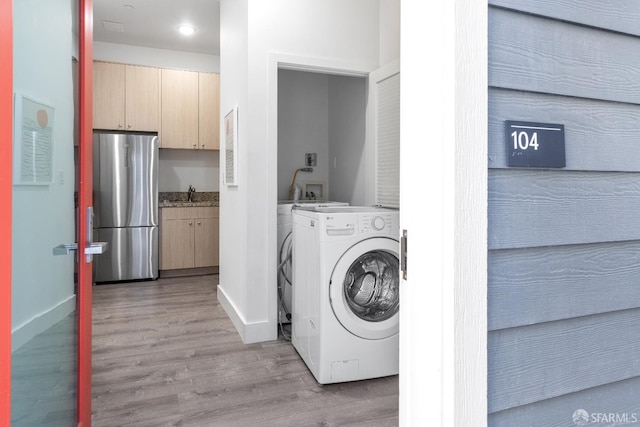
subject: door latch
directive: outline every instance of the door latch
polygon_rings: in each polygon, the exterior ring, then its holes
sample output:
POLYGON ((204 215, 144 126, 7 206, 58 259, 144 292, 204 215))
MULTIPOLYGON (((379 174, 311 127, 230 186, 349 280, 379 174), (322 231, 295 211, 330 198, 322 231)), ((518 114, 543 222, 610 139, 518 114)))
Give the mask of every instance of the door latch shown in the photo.
POLYGON ((403 230, 401 241, 400 268, 401 268, 403 280, 407 281, 407 230, 403 230))
MULTIPOLYGON (((86 247, 84 248, 85 262, 90 263, 93 259, 93 255, 97 255, 105 253, 108 248, 108 242, 93 242, 93 207, 88 207, 86 211, 86 225, 87 227, 86 231, 87 237, 86 247)), ((53 255, 65 255, 78 250, 78 243, 72 243, 62 244, 53 248, 53 255)))
MULTIPOLYGON (((87 255, 94 255, 101 254, 105 253, 108 247, 108 242, 92 242, 89 246, 85 247, 84 254, 87 255)), ((53 248, 53 255, 66 255, 78 250, 78 243, 70 243, 68 244, 62 244, 57 246, 53 248)))

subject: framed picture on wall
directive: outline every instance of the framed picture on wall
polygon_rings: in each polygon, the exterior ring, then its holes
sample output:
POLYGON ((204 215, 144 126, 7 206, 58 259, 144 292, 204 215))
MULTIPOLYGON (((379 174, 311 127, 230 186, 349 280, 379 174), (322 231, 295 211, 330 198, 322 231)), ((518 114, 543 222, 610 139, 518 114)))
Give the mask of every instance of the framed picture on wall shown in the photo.
POLYGON ((224 120, 225 137, 224 144, 224 154, 223 158, 224 164, 224 184, 228 186, 237 186, 237 161, 238 139, 238 108, 236 105, 229 113, 225 115, 224 120))
POLYGON ((19 93, 15 93, 14 104, 14 143, 13 147, 14 185, 50 185, 53 181, 53 155, 54 111, 53 107, 25 96, 19 93))

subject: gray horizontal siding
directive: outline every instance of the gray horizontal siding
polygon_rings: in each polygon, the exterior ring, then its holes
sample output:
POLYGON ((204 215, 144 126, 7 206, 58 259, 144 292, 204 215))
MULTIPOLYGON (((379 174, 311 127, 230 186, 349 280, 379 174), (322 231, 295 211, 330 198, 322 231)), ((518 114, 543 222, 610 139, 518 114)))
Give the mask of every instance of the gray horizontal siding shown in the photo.
POLYGON ((490 251, 488 258, 488 330, 508 328, 640 307, 640 241, 630 242, 490 251))
POLYGON ((635 37, 585 27, 496 8, 489 8, 489 64, 488 77, 490 86, 521 90, 633 103, 640 103, 640 70, 637 53, 640 49, 640 41, 635 37))
POLYGON ((640 35, 640 2, 636 0, 617 0, 613 2, 597 0, 489 0, 489 4, 546 16, 562 20, 634 35, 640 35))
POLYGON ((611 313, 490 332, 488 338, 488 352, 490 356, 488 364, 488 408, 491 413, 556 397, 602 385, 640 376, 640 310, 626 310, 611 313))
POLYGON ((640 1, 603 2, 599 0, 489 0, 489 57, 488 248, 488 401, 490 426, 546 427, 575 425, 570 416, 580 407, 590 412, 636 412, 640 423, 640 179, 640 60, 640 1), (506 162, 504 120, 515 120, 565 124, 567 167, 557 170, 507 168, 506 162))
POLYGON ((553 171, 491 169, 488 178, 488 249, 499 249, 621 241, 640 240, 640 176, 634 173, 604 172, 600 173, 553 171))
POLYGON ((640 105, 618 103, 544 94, 500 89, 489 89, 489 131, 488 164, 490 168, 507 168, 507 160, 504 124, 505 120, 532 121, 546 123, 565 124, 566 170, 619 171, 640 171, 640 105))
MULTIPOLYGON (((488 418, 488 427, 564 427, 575 426, 572 420, 572 413, 578 409, 583 409, 591 414, 596 413, 634 414, 640 421, 640 402, 639 398, 640 388, 640 378, 631 379, 566 395, 555 399, 551 399, 492 414, 488 418)), ((612 424, 604 423, 600 424, 590 424, 603 426, 612 424)))

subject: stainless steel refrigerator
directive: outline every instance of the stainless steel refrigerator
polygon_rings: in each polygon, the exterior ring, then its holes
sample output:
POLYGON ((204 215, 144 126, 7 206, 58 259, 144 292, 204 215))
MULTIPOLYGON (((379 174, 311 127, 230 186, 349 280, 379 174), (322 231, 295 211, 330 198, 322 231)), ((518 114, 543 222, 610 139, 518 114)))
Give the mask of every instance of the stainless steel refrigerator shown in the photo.
POLYGON ((158 140, 157 134, 96 132, 93 138, 94 236, 94 240, 108 242, 109 251, 94 260, 94 282, 121 281, 143 279, 156 279, 158 275, 158 140))

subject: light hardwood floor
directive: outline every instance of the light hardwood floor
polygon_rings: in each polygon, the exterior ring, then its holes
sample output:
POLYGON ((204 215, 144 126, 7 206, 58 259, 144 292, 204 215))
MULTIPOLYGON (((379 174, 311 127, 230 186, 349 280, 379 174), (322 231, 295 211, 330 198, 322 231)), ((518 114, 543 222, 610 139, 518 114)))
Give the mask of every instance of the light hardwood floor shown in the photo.
POLYGON ((93 313, 93 426, 297 426, 396 426, 398 422, 398 376, 356 382, 319 386, 291 344, 283 340, 247 345, 242 343, 236 331, 216 298, 217 275, 186 278, 161 279, 154 282, 140 282, 94 286, 93 313))

